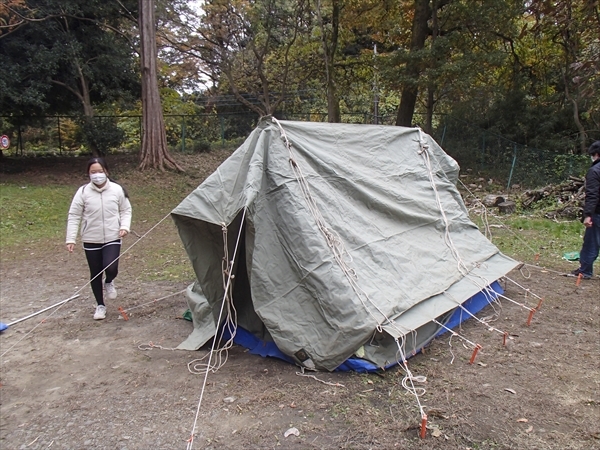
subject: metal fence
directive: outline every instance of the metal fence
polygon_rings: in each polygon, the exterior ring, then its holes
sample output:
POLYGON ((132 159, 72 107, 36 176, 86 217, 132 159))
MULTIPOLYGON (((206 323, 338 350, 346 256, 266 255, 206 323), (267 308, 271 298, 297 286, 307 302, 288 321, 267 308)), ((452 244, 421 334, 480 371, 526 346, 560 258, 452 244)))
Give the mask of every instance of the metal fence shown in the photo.
MULTIPOLYGON (((586 156, 525 146, 485 130, 440 116, 435 118, 437 125, 432 133, 433 137, 459 164, 462 170, 487 179, 492 179, 509 187, 516 184, 526 187, 536 187, 559 182, 571 176, 583 176, 589 165, 589 160, 586 156)), ((50 116, 26 119, 0 117, 0 135, 7 135, 11 141, 11 146, 3 151, 4 156, 15 156, 78 155, 91 153, 81 130, 81 119, 73 116, 50 116)), ((187 153, 206 152, 215 147, 238 145, 255 127, 259 117, 253 112, 233 112, 189 115, 165 115, 165 127, 170 151, 187 153)), ((141 137, 141 115, 124 115, 120 116, 95 116, 94 121, 113 121, 124 137, 122 145, 113 152, 139 152, 141 137)), ((280 119, 325 122, 328 113, 308 112, 299 114, 276 114, 280 119)), ((342 113, 342 123, 374 123, 373 113, 342 113)), ((391 125, 396 118, 380 116, 376 122, 391 125)))
POLYGON ((589 166, 590 161, 588 155, 574 154, 571 149, 577 148, 578 142, 575 138, 567 144, 568 148, 562 151, 537 148, 520 144, 495 133, 455 120, 451 119, 442 121, 433 134, 436 140, 459 164, 463 170, 468 170, 484 178, 504 182, 507 188, 516 184, 526 187, 537 187, 564 181, 570 176, 580 177, 584 176, 589 166))

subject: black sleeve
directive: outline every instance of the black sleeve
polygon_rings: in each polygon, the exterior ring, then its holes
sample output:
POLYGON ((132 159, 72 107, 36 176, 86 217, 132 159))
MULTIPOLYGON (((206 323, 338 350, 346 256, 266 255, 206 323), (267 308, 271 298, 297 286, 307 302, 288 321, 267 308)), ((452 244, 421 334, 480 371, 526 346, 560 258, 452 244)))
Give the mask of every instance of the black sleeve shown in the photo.
POLYGON ((583 217, 590 217, 600 209, 600 163, 596 163, 592 168, 590 168, 586 176, 586 191, 583 217))

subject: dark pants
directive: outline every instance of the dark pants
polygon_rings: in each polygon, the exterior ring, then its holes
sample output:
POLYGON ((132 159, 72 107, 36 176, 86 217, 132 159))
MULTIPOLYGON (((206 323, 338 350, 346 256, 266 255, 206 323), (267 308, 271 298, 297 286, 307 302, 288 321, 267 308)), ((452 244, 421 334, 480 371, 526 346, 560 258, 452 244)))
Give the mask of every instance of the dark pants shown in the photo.
POLYGON ((600 248, 600 214, 594 214, 592 217, 593 226, 585 230, 582 248, 580 252, 580 265, 579 272, 591 276, 593 275, 593 265, 599 254, 600 248))
POLYGON ((105 276, 105 282, 110 283, 115 279, 118 273, 118 258, 120 253, 121 245, 121 240, 116 240, 105 244, 85 243, 83 245, 90 270, 91 286, 92 290, 98 305, 104 305, 103 295, 102 276, 101 274, 104 270, 105 276))

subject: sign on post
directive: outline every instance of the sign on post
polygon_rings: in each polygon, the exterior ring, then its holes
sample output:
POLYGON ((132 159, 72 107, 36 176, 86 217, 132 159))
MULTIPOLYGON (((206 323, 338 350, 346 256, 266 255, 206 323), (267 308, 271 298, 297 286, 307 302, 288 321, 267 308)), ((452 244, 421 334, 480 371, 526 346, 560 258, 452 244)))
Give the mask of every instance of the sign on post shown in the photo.
POLYGON ((8 149, 10 145, 10 140, 8 136, 6 135, 2 135, 0 138, 0 148, 3 149, 8 149))

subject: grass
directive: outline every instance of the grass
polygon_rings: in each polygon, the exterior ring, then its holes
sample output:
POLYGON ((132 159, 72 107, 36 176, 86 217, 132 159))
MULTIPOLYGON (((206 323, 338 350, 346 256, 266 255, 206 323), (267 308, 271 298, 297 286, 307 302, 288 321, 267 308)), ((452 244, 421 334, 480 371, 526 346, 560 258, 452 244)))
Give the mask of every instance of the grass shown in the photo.
MULTIPOLYGON (((228 157, 234 149, 226 148, 198 155, 177 155, 177 159, 186 169, 185 173, 150 171, 139 171, 137 158, 133 155, 110 155, 111 178, 127 188, 133 208, 132 233, 124 241, 123 250, 128 249, 133 243, 137 244, 124 258, 141 280, 190 280, 194 278, 190 263, 169 214, 178 204, 228 157), (140 242, 136 242, 137 237, 149 232, 161 219, 166 219, 140 242)), ((6 159, 2 162, 3 179, 0 185, 0 251, 7 257, 18 258, 22 253, 20 248, 36 244, 48 247, 64 245, 68 208, 77 188, 88 181, 85 172, 88 157, 74 158, 34 159, 30 160, 6 159)))
MULTIPOLYGON (((0 188, 0 250, 5 251, 35 244, 47 245, 64 243, 68 210, 77 186, 71 185, 25 185, 21 183, 1 183, 0 188)), ((153 183, 150 173, 123 175, 123 184, 127 186, 134 211, 132 230, 140 236, 145 233, 167 215, 192 189, 190 185, 196 186, 188 175, 171 173, 157 175, 158 182, 153 183)), ((190 264, 171 219, 167 217, 162 224, 153 231, 130 252, 134 259, 142 264, 138 271, 140 279, 144 281, 169 280, 192 280, 194 275, 190 264)), ((135 236, 133 232, 124 242, 124 250, 134 243, 135 236)))
POLYGON ((174 281, 190 281, 194 279, 194 273, 187 255, 181 244, 178 240, 176 233, 174 232, 168 242, 164 242, 161 248, 150 248, 151 257, 147 257, 143 258, 143 266, 139 271, 141 280, 148 281, 163 281, 167 280, 174 281))
POLYGON ((0 241, 2 248, 9 248, 44 240, 64 239, 66 216, 74 191, 71 186, 37 186, 0 183, 0 241))
MULTIPOLYGON (((556 265, 557 261, 563 261, 563 255, 568 252, 579 251, 582 242, 583 226, 579 221, 556 221, 545 218, 539 213, 532 213, 528 215, 519 215, 505 216, 499 219, 488 219, 492 235, 491 240, 503 253, 523 262, 531 262, 539 260, 544 264, 556 265)), ((483 232, 484 226, 481 217, 471 217, 476 224, 483 232)))

